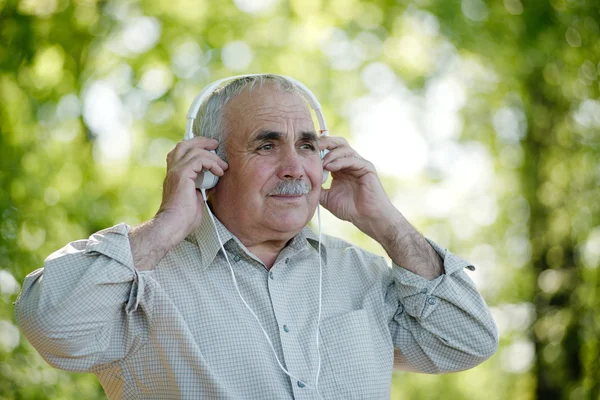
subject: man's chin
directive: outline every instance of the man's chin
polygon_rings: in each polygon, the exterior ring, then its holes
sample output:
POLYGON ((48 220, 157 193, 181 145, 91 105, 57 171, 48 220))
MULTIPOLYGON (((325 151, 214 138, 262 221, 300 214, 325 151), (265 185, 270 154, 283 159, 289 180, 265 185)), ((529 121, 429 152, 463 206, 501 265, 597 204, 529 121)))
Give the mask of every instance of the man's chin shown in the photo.
POLYGON ((301 211, 299 210, 286 210, 279 213, 275 213, 268 218, 268 225, 274 230, 281 232, 297 233, 307 225, 311 218, 314 212, 309 215, 306 210, 301 211))

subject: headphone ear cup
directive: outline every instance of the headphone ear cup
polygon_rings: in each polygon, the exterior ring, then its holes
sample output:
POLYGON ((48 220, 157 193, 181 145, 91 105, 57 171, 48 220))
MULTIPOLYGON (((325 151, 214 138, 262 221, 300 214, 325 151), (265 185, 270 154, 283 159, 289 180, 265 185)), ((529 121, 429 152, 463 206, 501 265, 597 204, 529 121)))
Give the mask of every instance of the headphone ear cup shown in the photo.
POLYGON ((207 190, 215 187, 219 179, 220 178, 216 176, 209 171, 205 170, 199 173, 195 180, 196 188, 199 189, 203 189, 207 190))

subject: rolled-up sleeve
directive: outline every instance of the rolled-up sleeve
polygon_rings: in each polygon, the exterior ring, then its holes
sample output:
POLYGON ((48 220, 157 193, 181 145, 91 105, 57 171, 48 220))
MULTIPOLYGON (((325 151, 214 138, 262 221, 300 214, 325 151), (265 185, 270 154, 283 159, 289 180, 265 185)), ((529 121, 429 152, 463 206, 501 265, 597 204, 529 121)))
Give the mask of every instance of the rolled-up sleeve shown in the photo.
POLYGON ((395 309, 395 313, 391 317, 389 325, 394 343, 401 353, 400 359, 407 369, 428 373, 438 373, 458 371, 474 367, 489 358, 497 350, 498 338, 496 326, 484 300, 478 292, 473 282, 465 273, 464 268, 474 270, 474 266, 428 239, 429 242, 443 260, 445 273, 433 280, 428 280, 394 264, 392 268, 391 279, 386 296, 389 309, 395 309))
POLYGON ((129 353, 136 350, 146 341, 147 329, 151 316, 151 299, 147 289, 151 282, 149 272, 141 272, 134 268, 128 235, 129 227, 125 224, 120 224, 92 235, 89 239, 72 242, 48 257, 41 268, 28 275, 24 282, 22 292, 14 305, 17 323, 24 335, 48 363, 58 368, 75 371, 92 371, 106 364, 123 359, 129 353))

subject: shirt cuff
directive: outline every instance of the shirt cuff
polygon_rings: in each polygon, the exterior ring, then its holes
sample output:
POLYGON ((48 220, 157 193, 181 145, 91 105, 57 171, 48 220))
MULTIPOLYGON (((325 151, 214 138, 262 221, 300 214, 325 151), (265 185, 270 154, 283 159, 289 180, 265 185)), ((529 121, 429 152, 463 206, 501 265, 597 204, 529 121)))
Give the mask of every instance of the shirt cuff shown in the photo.
POLYGON ((140 271, 135 268, 128 235, 131 228, 126 223, 121 223, 110 228, 98 232, 90 236, 86 244, 85 253, 90 255, 97 254, 101 254, 118 262, 126 268, 115 269, 113 268, 107 268, 101 283, 111 283, 133 281, 126 306, 126 311, 128 315, 136 310, 143 296, 147 278, 152 271, 140 271))
POLYGON ((430 315, 432 311, 436 308, 440 301, 435 295, 436 289, 444 284, 447 279, 464 268, 474 271, 475 267, 469 262, 441 247, 431 240, 426 239, 443 260, 443 264, 445 273, 441 275, 433 280, 429 280, 406 269, 394 263, 392 270, 400 302, 405 310, 409 315, 418 319, 423 319, 430 315))

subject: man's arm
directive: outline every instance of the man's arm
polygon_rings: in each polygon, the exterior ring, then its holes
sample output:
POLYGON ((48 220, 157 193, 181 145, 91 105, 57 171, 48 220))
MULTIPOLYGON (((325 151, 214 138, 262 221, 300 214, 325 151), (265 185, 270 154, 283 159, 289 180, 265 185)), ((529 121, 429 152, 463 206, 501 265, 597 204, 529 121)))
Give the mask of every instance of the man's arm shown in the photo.
POLYGON ((21 293, 15 304, 15 314, 17 323, 24 335, 48 363, 58 368, 74 371, 89 372, 96 366, 121 359, 145 342, 145 322, 152 308, 150 302, 152 286, 145 273, 137 271, 133 266, 128 237, 128 225, 121 224, 94 234, 87 240, 80 240, 73 242, 49 256, 44 263, 43 267, 26 276, 21 293))
POLYGON ((153 286, 148 274, 168 252, 199 226, 203 213, 203 200, 196 190, 194 181, 199 171, 206 169, 220 177, 228 165, 210 151, 219 145, 215 140, 199 137, 178 144, 167 156, 167 172, 163 185, 163 199, 159 210, 153 219, 132 229, 123 224, 96 233, 87 240, 75 241, 49 256, 42 267, 28 275, 23 285, 23 289, 15 305, 16 322, 30 342, 50 364, 59 368, 76 371, 89 371, 96 366, 122 359, 133 350, 143 344, 152 307, 151 303, 153 286))
POLYGON ((170 232, 171 225, 164 219, 159 216, 157 216, 151 220, 138 225, 132 228, 129 233, 129 242, 132 254, 133 264, 137 270, 142 271, 152 270, 160 261, 175 245, 181 241, 177 232, 170 232))
POLYGON ((498 334, 494 321, 484 300, 465 271, 475 269, 472 264, 428 240, 429 244, 443 261, 445 273, 431 281, 393 263, 386 295, 386 313, 393 342, 402 353, 403 368, 428 373, 441 373, 459 371, 471 368, 483 362, 494 354, 498 345, 498 334))
POLYGON ((470 264, 426 239, 416 231, 393 205, 384 191, 373 164, 359 156, 343 138, 326 137, 320 139, 320 149, 330 149, 323 161, 323 167, 332 173, 333 180, 329 189, 322 189, 320 200, 321 204, 339 218, 350 222, 382 245, 394 263, 385 297, 385 308, 393 341, 412 369, 430 373, 448 372, 471 368, 491 356, 497 348, 498 340, 495 324, 484 301, 463 269, 472 268, 470 264))
POLYGON ((380 243, 395 264, 404 268, 413 273, 421 276, 429 280, 435 279, 444 273, 443 259, 440 256, 430 244, 399 212, 395 212, 394 215, 379 222, 375 227, 373 235, 376 241, 380 243))

